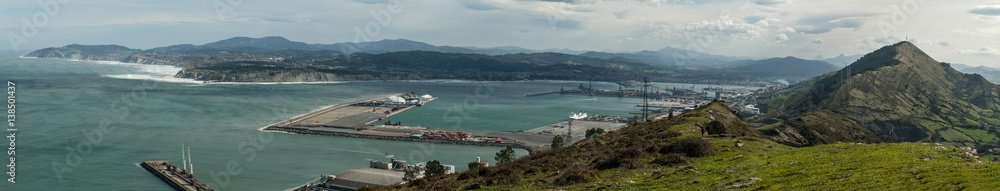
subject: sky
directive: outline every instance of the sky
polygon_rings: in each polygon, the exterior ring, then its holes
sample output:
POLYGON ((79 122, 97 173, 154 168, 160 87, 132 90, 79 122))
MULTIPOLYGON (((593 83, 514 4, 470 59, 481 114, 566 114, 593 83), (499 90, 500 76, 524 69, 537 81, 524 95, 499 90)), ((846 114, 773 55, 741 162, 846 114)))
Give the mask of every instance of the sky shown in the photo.
POLYGON ((939 1, 931 0, 702 0, 343 0, 304 0, 282 1, 230 0, 120 1, 96 0, 0 0, 0 34, 7 40, 0 40, 0 49, 15 50, 22 54, 36 49, 74 44, 116 44, 134 48, 145 49, 180 44, 203 44, 238 36, 253 37, 282 36, 294 41, 313 43, 359 42, 386 39, 407 39, 437 45, 487 47, 515 46, 533 49, 565 48, 569 49, 617 52, 652 50, 670 47, 721 55, 759 58, 792 56, 809 59, 868 53, 882 46, 908 39, 939 61, 978 66, 1000 67, 1000 1, 964 0, 939 1))

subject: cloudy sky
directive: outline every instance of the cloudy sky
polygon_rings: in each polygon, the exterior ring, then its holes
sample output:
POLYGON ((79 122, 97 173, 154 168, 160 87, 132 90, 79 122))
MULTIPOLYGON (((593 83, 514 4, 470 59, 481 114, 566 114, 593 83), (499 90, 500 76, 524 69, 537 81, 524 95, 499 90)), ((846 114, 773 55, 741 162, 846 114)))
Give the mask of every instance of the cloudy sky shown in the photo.
POLYGON ((866 53, 884 45, 908 39, 940 61, 1000 67, 1000 1, 866 0, 811 1, 803 0, 572 0, 339 0, 305 1, 208 0, 141 1, 0 0, 0 32, 7 40, 0 41, 0 49, 18 49, 21 53, 40 48, 70 44, 116 44, 143 49, 178 44, 202 44, 237 36, 257 37, 283 36, 291 40, 312 43, 329 43, 389 39, 408 39, 438 45, 489 47, 498 46, 517 46, 534 49, 565 48, 578 50, 621 51, 656 50, 667 46, 729 56, 770 57, 794 56, 808 59, 866 53))

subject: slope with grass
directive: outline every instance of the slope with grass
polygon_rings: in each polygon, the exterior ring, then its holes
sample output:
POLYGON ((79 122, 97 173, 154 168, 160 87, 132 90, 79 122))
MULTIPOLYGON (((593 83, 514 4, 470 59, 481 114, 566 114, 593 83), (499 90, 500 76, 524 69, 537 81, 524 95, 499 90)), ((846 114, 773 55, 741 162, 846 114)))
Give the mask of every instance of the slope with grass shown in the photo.
POLYGON ((849 143, 853 142, 866 143, 878 143, 883 142, 880 136, 862 127, 853 121, 833 112, 823 109, 808 113, 796 118, 758 128, 773 141, 783 144, 799 147, 842 142, 849 143))
POLYGON ((765 101, 760 104, 772 119, 783 120, 794 118, 819 109, 825 109, 848 118, 891 141, 930 141, 947 142, 954 145, 976 146, 990 141, 1000 135, 1000 86, 988 82, 981 76, 973 74, 964 74, 952 68, 946 63, 938 62, 909 42, 902 42, 879 49, 866 55, 854 63, 835 73, 818 77, 799 87, 795 92, 785 96, 765 101))
POLYGON ((951 190, 966 189, 981 190, 999 187, 1000 182, 992 181, 1000 177, 1000 166, 968 154, 969 150, 929 143, 899 143, 877 144, 839 143, 798 148, 782 145, 763 138, 713 134, 706 138, 700 137, 699 127, 715 121, 725 124, 744 123, 737 117, 730 117, 724 110, 730 109, 722 103, 714 102, 672 118, 632 125, 585 140, 560 150, 547 150, 522 157, 512 162, 493 167, 480 168, 455 174, 418 179, 399 186, 378 189, 387 190, 642 190, 711 190, 724 189, 791 190, 873 189, 886 190, 951 190))

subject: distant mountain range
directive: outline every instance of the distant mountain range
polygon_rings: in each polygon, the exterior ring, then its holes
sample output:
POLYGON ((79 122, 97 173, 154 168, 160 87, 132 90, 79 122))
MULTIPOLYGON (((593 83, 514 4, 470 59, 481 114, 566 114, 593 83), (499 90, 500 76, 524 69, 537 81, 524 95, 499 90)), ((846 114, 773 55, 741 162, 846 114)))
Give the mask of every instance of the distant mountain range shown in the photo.
POLYGON ((846 56, 843 54, 841 54, 836 57, 832 58, 818 59, 813 59, 816 60, 823 61, 837 66, 840 67, 846 66, 856 61, 862 57, 863 55, 857 54, 859 55, 854 55, 846 56))
POLYGON ((755 75, 753 77, 764 78, 770 77, 775 78, 781 77, 788 78, 798 78, 793 81, 799 81, 839 69, 840 67, 822 61, 806 60, 790 56, 783 58, 774 58, 762 60, 747 60, 742 62, 738 62, 737 66, 732 69, 736 72, 755 75))
MULTIPOLYGON (((936 61, 911 43, 905 41, 881 48, 864 56, 850 65, 836 72, 822 75, 792 86, 795 90, 790 94, 761 102, 760 109, 768 114, 766 118, 778 121, 791 119, 815 110, 827 110, 851 120, 891 141, 920 141, 947 142, 955 145, 978 146, 989 144, 1000 136, 1000 86, 989 82, 978 74, 964 74, 952 68, 950 64, 936 61)), ((827 128, 840 128, 831 125, 827 128)))
POLYGON ((951 64, 954 68, 964 73, 977 74, 981 75, 985 78, 993 83, 1000 83, 1000 68, 996 68, 983 66, 971 66, 960 64, 951 64))
MULTIPOLYGON (((714 55, 668 47, 654 51, 644 51, 628 53, 615 53, 561 49, 534 50, 511 46, 484 48, 470 47, 438 46, 410 40, 386 40, 356 43, 314 44, 292 41, 282 37, 273 36, 260 38, 236 37, 201 45, 184 44, 141 50, 115 45, 73 45, 41 49, 25 55, 32 57, 82 59, 83 60, 106 60, 152 64, 167 64, 188 67, 206 66, 216 62, 249 61, 260 61, 261 58, 284 59, 298 56, 313 57, 325 57, 318 60, 328 60, 340 57, 350 57, 354 55, 378 55, 376 57, 398 57, 400 54, 382 55, 388 53, 410 52, 405 54, 419 53, 425 57, 411 57, 410 63, 426 63, 430 60, 440 61, 445 57, 466 57, 474 61, 479 60, 483 64, 513 62, 521 62, 547 67, 553 59, 560 61, 571 66, 578 63, 592 63, 586 65, 604 67, 619 66, 653 69, 649 76, 667 81, 679 81, 707 83, 716 83, 710 81, 752 81, 783 79, 793 82, 832 70, 829 64, 794 58, 780 58, 761 60, 749 60, 733 57, 714 55), (483 60, 485 57, 496 62, 483 60), (593 64, 598 60, 603 64, 593 64)), ((320 66, 326 67, 345 68, 341 64, 355 63, 356 61, 318 64, 310 62, 314 61, 297 60, 286 67, 320 66)), ((523 71, 519 69, 504 69, 503 71, 523 71)), ((494 66, 485 66, 480 68, 489 68, 498 69, 494 66)), ((595 77, 581 76, 581 78, 594 79, 595 77)), ((576 69, 582 71, 591 69, 576 69)))

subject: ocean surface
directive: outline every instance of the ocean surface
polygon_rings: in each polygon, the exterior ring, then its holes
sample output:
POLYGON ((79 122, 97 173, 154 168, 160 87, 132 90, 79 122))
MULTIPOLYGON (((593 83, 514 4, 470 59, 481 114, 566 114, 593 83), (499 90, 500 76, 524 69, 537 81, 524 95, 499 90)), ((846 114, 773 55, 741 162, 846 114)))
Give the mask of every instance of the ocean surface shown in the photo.
MULTIPOLYGON (((182 144, 190 146, 196 177, 219 190, 282 190, 297 186, 321 176, 368 166, 368 160, 387 160, 386 154, 413 163, 435 160, 454 165, 461 171, 478 156, 490 162, 502 148, 427 144, 280 133, 260 131, 263 127, 328 106, 376 96, 409 91, 441 97, 426 105, 389 117, 408 126, 503 131, 526 130, 564 121, 570 112, 585 111, 592 115, 608 115, 629 116, 642 99, 557 95, 530 97, 524 95, 572 88, 589 82, 569 81, 481 82, 452 80, 388 81, 321 83, 205 83, 169 77, 179 70, 173 67, 101 62, 9 57, 0 57, 0 79, 16 83, 17 128, 16 143, 16 184, 0 183, 0 190, 173 190, 164 183, 138 166, 141 161, 166 160, 180 165, 182 144)), ((593 88, 618 89, 613 83, 593 82, 593 88)), ((526 152, 522 150, 516 153, 521 157, 526 152)))

